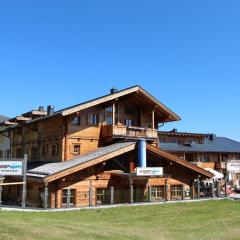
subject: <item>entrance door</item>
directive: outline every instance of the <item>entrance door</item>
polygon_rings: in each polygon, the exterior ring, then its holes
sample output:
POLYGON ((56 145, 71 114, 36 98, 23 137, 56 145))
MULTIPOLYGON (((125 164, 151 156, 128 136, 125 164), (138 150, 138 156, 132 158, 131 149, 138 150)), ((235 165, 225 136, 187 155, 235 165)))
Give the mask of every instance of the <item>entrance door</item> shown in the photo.
POLYGON ((75 206, 75 201, 76 191, 75 189, 63 189, 62 192, 62 207, 68 207, 66 208, 73 207, 75 206))

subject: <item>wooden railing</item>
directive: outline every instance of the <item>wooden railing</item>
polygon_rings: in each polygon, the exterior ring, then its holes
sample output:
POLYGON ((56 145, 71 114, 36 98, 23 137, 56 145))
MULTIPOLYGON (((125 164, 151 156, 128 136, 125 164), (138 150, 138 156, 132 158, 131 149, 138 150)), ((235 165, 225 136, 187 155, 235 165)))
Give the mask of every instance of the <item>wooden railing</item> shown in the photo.
POLYGON ((154 139, 158 138, 157 131, 156 129, 152 129, 137 127, 133 127, 121 125, 109 125, 105 126, 102 126, 101 132, 101 136, 104 137, 119 137, 138 138, 145 138, 154 139))

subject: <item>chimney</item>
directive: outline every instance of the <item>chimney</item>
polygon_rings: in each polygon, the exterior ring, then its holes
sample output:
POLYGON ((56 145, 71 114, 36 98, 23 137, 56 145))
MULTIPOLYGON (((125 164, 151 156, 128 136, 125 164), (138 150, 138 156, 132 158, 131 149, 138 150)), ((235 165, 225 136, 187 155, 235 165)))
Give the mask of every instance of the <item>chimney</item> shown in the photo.
POLYGON ((47 107, 47 114, 49 115, 53 115, 54 113, 54 106, 50 105, 47 107))
POLYGON ((38 108, 39 111, 44 111, 44 106, 39 106, 39 110, 38 108))
POLYGON ((117 90, 114 85, 110 90, 110 94, 113 94, 117 92, 117 90))
POLYGON ((209 136, 209 140, 212 141, 213 141, 216 136, 216 134, 210 134, 209 136))

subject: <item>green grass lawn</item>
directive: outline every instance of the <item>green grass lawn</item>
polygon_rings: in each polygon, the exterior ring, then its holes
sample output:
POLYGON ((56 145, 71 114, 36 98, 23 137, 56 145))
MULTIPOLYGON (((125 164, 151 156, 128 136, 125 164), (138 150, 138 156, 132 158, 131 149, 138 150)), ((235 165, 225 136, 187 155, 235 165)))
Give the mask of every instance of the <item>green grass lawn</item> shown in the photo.
POLYGON ((214 239, 219 240, 223 239, 225 240, 240 239, 240 202, 234 201, 223 200, 219 201, 210 201, 190 203, 182 203, 158 205, 124 207, 108 209, 86 210, 66 212, 55 212, 51 213, 47 212, 36 213, 24 212, 12 212, 0 211, 0 240, 8 240, 13 239, 20 240, 49 239, 53 240, 96 239, 113 240, 124 239, 154 239, 161 240, 165 239, 169 240, 173 239, 196 240, 204 239, 209 240, 214 239))

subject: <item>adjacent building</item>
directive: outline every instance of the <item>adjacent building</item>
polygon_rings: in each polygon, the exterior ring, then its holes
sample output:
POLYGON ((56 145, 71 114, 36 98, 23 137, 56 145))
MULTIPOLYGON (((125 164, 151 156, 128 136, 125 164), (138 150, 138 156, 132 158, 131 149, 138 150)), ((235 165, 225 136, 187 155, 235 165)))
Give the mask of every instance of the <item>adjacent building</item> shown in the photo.
MULTIPOLYGON (((10 156, 10 138, 6 135, 3 133, 1 134, 0 135, 0 159, 5 158, 9 158, 10 156)), ((8 118, 4 116, 0 115, 0 122, 6 121, 8 118)), ((3 130, 4 128, 5 127, 0 127, 0 130, 3 130)))
POLYGON ((223 174, 228 179, 228 183, 232 185, 235 189, 240 187, 239 180, 240 182, 240 143, 236 141, 223 137, 219 137, 214 134, 204 134, 184 132, 178 132, 174 129, 168 132, 160 131, 158 132, 160 144, 160 148, 175 155, 196 165, 203 168, 208 168, 213 169, 223 174))

